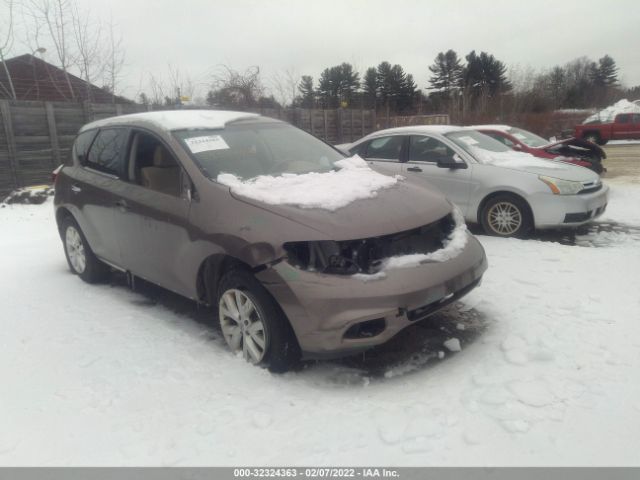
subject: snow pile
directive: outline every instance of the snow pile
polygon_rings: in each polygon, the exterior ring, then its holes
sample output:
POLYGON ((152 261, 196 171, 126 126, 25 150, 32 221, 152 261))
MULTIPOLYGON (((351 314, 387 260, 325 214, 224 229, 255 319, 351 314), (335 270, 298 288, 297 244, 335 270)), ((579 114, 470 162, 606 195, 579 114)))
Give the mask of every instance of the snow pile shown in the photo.
POLYGON ((378 280, 386 277, 385 272, 396 269, 407 268, 414 268, 426 263, 445 262, 459 255, 466 245, 468 236, 467 233, 467 227, 462 214, 457 207, 454 207, 452 214, 455 225, 451 233, 443 243, 443 248, 427 254, 412 254, 390 257, 384 260, 380 270, 373 274, 356 274, 352 276, 365 281, 378 280))
POLYGON ((15 190, 8 195, 0 204, 41 204, 45 202, 49 196, 54 195, 54 190, 50 186, 44 185, 40 186, 26 187, 15 190))
POLYGON ((272 205, 289 205, 308 209, 315 208, 334 211, 358 200, 376 197, 379 190, 392 187, 398 183, 400 176, 392 177, 373 171, 364 160, 357 155, 333 163, 339 169, 321 173, 315 172, 303 174, 284 174, 278 177, 263 175, 245 181, 232 174, 224 173, 219 174, 217 178, 218 182, 230 187, 232 193, 272 205))
POLYGON ((499 152, 495 152, 483 149, 476 146, 470 146, 472 152, 475 157, 485 164, 491 164, 499 167, 520 169, 533 168, 562 169, 565 167, 552 161, 539 158, 528 153, 515 151, 499 152))
POLYGON ((622 99, 614 104, 588 117, 582 124, 597 123, 610 123, 614 121, 616 115, 623 113, 640 113, 640 104, 626 100, 628 99, 622 99))

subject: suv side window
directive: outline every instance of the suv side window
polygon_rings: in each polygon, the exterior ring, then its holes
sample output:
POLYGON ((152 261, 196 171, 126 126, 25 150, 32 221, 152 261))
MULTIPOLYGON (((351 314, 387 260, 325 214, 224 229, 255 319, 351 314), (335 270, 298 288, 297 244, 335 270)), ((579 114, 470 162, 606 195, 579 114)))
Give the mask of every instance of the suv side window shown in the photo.
POLYGON ((410 136, 409 161, 430 162, 436 163, 440 161, 453 161, 453 157, 455 153, 452 149, 442 142, 434 138, 426 136, 410 136))
POLYGON ((371 140, 368 144, 365 155, 370 159, 382 159, 399 161, 403 143, 405 137, 401 135, 382 137, 371 140))
POLYGON ((80 133, 73 144, 71 160, 73 165, 76 161, 81 164, 84 164, 86 159, 87 153, 96 135, 97 130, 91 130, 80 133))
POLYGON ((131 182, 152 190, 169 195, 180 196, 186 175, 182 171, 181 167, 172 152, 156 137, 147 133, 137 131, 133 139, 130 156, 128 177, 131 182))
POLYGON ((100 130, 92 145, 84 164, 93 169, 121 177, 124 176, 125 153, 128 136, 128 130, 124 128, 112 128, 100 130))

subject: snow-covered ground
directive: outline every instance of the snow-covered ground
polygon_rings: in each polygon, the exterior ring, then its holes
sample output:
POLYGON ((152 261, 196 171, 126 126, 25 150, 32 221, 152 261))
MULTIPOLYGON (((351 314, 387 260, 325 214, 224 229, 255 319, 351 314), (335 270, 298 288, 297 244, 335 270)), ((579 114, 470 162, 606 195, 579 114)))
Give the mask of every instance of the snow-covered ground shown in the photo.
POLYGON ((640 185, 613 182, 610 207, 598 226, 576 237, 577 247, 539 239, 521 240, 480 237, 491 263, 482 285, 450 310, 403 333, 391 346, 358 359, 307 364, 302 370, 279 376, 249 365, 228 351, 218 331, 208 320, 211 314, 162 290, 149 287, 142 293, 130 292, 116 276, 110 285, 89 286, 69 273, 53 221, 50 201, 42 205, 11 205, 0 209, 0 465, 340 465, 640 465, 640 412, 640 185))

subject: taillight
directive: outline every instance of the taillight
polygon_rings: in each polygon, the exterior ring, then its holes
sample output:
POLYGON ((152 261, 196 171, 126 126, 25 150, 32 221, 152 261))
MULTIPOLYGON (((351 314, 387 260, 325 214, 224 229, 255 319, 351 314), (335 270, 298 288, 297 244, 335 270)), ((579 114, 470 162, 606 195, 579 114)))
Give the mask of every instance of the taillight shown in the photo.
POLYGON ((55 185, 59 172, 63 169, 64 165, 59 165, 52 173, 52 184, 54 184, 55 185))

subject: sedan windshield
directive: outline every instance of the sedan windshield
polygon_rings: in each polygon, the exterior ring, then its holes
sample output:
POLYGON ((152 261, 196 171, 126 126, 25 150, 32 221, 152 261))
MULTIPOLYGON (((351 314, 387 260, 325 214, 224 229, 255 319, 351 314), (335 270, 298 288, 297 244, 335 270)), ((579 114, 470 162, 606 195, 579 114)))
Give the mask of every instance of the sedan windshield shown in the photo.
POLYGON ((480 149, 492 152, 509 152, 512 150, 502 143, 486 135, 474 130, 464 130, 445 134, 445 136, 462 148, 474 157, 478 159, 478 154, 477 149, 480 149))
POLYGON ((223 129, 180 130, 173 133, 180 139, 207 177, 214 180, 222 173, 232 174, 244 180, 262 175, 277 176, 284 174, 301 174, 313 172, 327 172, 335 169, 334 162, 343 159, 343 155, 318 139, 303 131, 284 123, 271 122, 234 123, 223 129))
POLYGON ((529 147, 541 147, 549 144, 549 141, 531 132, 516 127, 512 127, 508 130, 510 134, 529 147))

